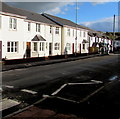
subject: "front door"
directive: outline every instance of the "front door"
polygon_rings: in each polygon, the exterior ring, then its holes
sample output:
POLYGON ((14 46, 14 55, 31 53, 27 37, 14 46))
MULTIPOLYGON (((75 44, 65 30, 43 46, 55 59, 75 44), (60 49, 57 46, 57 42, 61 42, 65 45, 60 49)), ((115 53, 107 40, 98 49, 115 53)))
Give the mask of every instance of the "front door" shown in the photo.
POLYGON ((74 42, 72 45, 72 52, 74 55, 74 42))
POLYGON ((2 59, 2 41, 0 41, 0 62, 2 59))
POLYGON ((80 46, 79 51, 81 55, 81 43, 80 46))
POLYGON ((31 57, 31 42, 27 42, 26 47, 26 56, 27 58, 31 57))
POLYGON ((52 55, 52 43, 49 43, 49 55, 52 55))

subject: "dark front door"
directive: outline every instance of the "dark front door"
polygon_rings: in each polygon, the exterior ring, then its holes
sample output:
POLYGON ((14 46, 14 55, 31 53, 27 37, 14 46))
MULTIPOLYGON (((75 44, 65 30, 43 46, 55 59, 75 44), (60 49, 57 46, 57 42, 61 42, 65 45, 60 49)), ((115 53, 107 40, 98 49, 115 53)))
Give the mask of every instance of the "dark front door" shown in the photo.
POLYGON ((52 55, 52 43, 49 43, 49 55, 52 55))
POLYGON ((2 60, 2 41, 0 41, 0 60, 2 60))
POLYGON ((31 57, 31 42, 27 42, 26 46, 27 44, 26 49, 26 56, 27 58, 31 57))
POLYGON ((72 52, 74 55, 74 42, 72 45, 72 52))
POLYGON ((80 46, 79 51, 81 55, 81 43, 80 46))

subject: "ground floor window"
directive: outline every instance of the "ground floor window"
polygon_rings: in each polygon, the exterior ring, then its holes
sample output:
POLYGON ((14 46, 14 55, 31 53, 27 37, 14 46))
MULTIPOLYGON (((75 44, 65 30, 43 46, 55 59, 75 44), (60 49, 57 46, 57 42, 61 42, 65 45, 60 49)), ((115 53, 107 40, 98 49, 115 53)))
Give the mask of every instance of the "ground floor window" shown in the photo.
POLYGON ((7 52, 17 52, 18 50, 18 42, 7 42, 7 52))
POLYGON ((45 49, 45 43, 43 42, 33 42, 33 51, 36 51, 34 52, 39 51, 44 51, 45 49))
POLYGON ((55 50, 59 50, 60 48, 60 43, 55 43, 55 50))
POLYGON ((83 50, 85 50, 85 44, 83 44, 83 50))
POLYGON ((44 44, 45 46, 44 42, 40 42, 40 51, 44 51, 44 44))
POLYGON ((33 45, 33 50, 36 51, 38 50, 37 42, 34 42, 33 45))
POLYGON ((71 50, 71 44, 69 43, 66 44, 66 49, 69 50, 71 50))

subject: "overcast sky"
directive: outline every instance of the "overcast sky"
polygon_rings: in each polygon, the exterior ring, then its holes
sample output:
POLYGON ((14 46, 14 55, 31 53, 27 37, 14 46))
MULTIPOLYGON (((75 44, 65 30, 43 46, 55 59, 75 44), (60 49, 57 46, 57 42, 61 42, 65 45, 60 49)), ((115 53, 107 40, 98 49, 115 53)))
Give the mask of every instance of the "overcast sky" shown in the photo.
POLYGON ((78 2, 77 7, 77 18, 76 15, 76 3, 74 2, 59 2, 60 0, 57 2, 13 2, 9 2, 8 4, 16 7, 39 13, 43 13, 43 12, 47 13, 60 17, 71 20, 71 21, 76 22, 76 17, 77 19, 77 23, 84 25, 98 31, 104 31, 104 32, 108 31, 113 31, 113 16, 115 13, 116 17, 116 30, 117 32, 118 24, 118 2, 112 2, 108 0, 106 0, 102 2, 97 1, 95 2, 78 2), (108 2, 105 2, 106 1, 108 2))

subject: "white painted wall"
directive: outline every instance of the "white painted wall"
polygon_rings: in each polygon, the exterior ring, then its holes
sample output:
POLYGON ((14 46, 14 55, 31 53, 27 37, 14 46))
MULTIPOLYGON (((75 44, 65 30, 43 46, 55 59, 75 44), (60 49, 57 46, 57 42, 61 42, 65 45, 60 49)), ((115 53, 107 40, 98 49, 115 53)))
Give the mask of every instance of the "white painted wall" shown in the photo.
MULTIPOLYGON (((24 19, 17 18, 17 30, 11 30, 9 27, 9 18, 10 18, 9 16, 1 15, 2 16, 1 21, 2 22, 1 26, 1 30, 2 36, 1 34, 0 39, 2 39, 2 58, 13 59, 22 58, 23 54, 23 47, 24 35, 21 34, 24 34, 24 19), (7 52, 7 42, 9 41, 14 41, 18 42, 19 40, 18 47, 18 52, 14 53, 11 53, 7 52)), ((13 16, 12 18, 14 18, 13 16)))
MULTIPOLYGON (((0 33, 3 35, 0 35, 0 40, 2 40, 2 58, 13 59, 23 58, 26 51, 26 44, 27 42, 31 42, 31 57, 36 57, 49 56, 49 43, 51 43, 53 44, 52 51, 52 55, 59 55, 61 54, 61 46, 60 49, 56 51, 54 49, 54 44, 57 43, 55 42, 60 43, 60 47, 61 45, 61 27, 59 27, 59 34, 55 34, 55 28, 59 26, 52 26, 52 35, 50 32, 50 25, 42 23, 41 24, 40 22, 41 26, 40 32, 36 32, 36 22, 32 21, 28 21, 22 18, 12 17, 17 19, 17 29, 15 30, 11 30, 9 27, 9 20, 10 16, 2 15, 1 16, 1 23, 0 33), (45 45, 45 50, 44 52, 39 50, 36 52, 33 51, 33 43, 31 41, 35 36, 36 34, 40 34, 45 40, 46 38, 45 45), (9 41, 14 41, 18 42, 18 51, 14 53, 10 52, 7 52, 7 42, 9 41), (28 29, 28 22, 31 22, 31 29, 29 32, 28 29)), ((39 48, 39 44, 38 47, 39 48)))
POLYGON ((82 29, 77 29, 76 31, 76 28, 68 27, 63 27, 62 30, 62 54, 66 53, 65 52, 66 47, 67 43, 69 43, 71 48, 68 50, 67 48, 67 54, 72 54, 73 52, 73 43, 74 45, 74 52, 81 53, 79 52, 84 53, 88 53, 88 45, 87 43, 86 48, 84 51, 82 48, 82 41, 85 40, 86 40, 87 42, 88 38, 87 32, 89 32, 82 29), (70 29, 70 35, 68 35, 68 29, 70 29), (83 35, 84 31, 85 33, 85 38, 83 35), (76 38, 76 33, 77 35, 77 41, 76 38), (73 29, 74 31, 74 36, 73 33, 73 29), (80 47, 80 43, 81 45, 81 50, 80 47), (81 36, 80 34, 81 31, 81 36))

